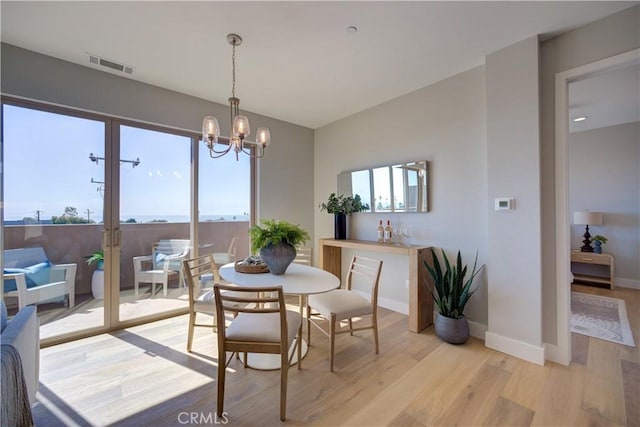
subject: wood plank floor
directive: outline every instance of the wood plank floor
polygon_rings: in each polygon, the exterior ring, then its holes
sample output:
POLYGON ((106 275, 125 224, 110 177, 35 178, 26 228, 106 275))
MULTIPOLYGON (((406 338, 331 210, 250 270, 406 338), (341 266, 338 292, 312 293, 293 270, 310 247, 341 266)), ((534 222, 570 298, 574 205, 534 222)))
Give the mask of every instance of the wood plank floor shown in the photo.
MULTIPOLYGON (((316 330, 312 331, 312 346, 300 370, 290 369, 287 418, 286 425, 335 426, 427 426, 431 425, 570 426, 640 426, 640 369, 638 349, 577 335, 573 335, 574 361, 567 367, 550 363, 541 367, 486 348, 481 340, 473 339, 463 347, 442 343, 430 328, 420 334, 408 333, 406 316, 380 308, 380 355, 373 354, 370 332, 339 336, 336 341, 336 372, 328 372, 328 340, 316 330)), ((279 371, 258 371, 244 368, 237 360, 232 361, 227 376, 225 404, 227 419, 215 419, 216 393, 216 337, 209 329, 197 328, 192 354, 186 353, 186 315, 43 349, 41 353, 40 389, 34 411, 36 426, 72 425, 175 426, 187 424, 252 426, 279 425, 279 371)), ((625 299, 629 318, 636 341, 640 341, 640 291, 624 289, 609 291, 586 287, 574 287, 578 291, 595 293, 625 299)))

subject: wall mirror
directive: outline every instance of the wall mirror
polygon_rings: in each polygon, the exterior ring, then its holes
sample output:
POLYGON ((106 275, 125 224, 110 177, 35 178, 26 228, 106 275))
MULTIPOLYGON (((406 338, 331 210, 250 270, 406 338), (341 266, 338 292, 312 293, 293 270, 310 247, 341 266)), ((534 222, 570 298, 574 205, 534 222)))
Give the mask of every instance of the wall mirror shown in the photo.
POLYGON ((338 176, 338 194, 349 195, 359 194, 362 200, 370 206, 369 212, 427 212, 429 208, 428 201, 428 161, 413 161, 409 162, 341 173, 338 176))

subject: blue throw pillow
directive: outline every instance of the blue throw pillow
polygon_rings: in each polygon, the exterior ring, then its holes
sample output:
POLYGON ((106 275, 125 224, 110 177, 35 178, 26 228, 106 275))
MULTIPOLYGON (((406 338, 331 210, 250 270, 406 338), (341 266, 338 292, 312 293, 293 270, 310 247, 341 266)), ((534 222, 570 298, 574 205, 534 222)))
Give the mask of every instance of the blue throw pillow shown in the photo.
POLYGON ((160 269, 160 270, 164 268, 164 261, 167 256, 166 254, 160 253, 156 253, 154 257, 154 264, 153 268, 156 269, 160 269))
MULTIPOLYGON (((5 268, 3 273, 25 273, 27 288, 31 288, 48 283, 49 283, 50 271, 50 264, 48 261, 41 263, 35 265, 23 268, 5 268)), ((15 279, 9 279, 4 282, 4 292, 15 291, 17 288, 15 279)))

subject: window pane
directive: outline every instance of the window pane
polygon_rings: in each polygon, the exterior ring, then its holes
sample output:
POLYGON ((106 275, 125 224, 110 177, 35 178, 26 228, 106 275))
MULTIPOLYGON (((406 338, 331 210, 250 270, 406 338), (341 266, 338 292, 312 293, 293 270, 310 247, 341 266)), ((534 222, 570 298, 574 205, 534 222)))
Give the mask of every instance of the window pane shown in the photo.
MULTIPOLYGON (((43 258, 50 264, 31 277, 29 285, 37 287, 62 281, 64 286, 56 285, 48 288, 52 293, 49 298, 37 297, 35 292, 23 304, 37 304, 41 327, 40 335, 42 339, 104 325, 103 299, 98 298, 102 285, 92 291, 92 278, 97 267, 87 265, 84 257, 100 250, 103 213, 103 191, 104 161, 92 162, 89 153, 104 153, 105 122, 69 116, 3 104, 4 196, 4 267, 27 267, 43 258), (52 268, 53 264, 66 265, 52 268)), ((5 284, 5 297, 11 314, 18 310, 17 283, 5 284)))

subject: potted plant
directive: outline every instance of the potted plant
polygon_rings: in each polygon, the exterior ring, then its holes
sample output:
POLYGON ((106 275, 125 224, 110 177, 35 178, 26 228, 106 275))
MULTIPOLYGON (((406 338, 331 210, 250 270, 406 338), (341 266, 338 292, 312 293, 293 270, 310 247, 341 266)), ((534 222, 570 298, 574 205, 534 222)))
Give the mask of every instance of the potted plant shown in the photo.
POLYGON ((91 281, 92 294, 94 298, 99 300, 104 298, 104 273, 103 269, 104 261, 104 254, 102 250, 98 250, 91 254, 84 257, 88 265, 91 266, 95 265, 96 267, 92 275, 92 283, 91 281))
POLYGON ((483 270, 484 264, 477 269, 477 253, 472 270, 467 276, 468 269, 466 264, 463 267, 460 250, 458 252, 455 266, 450 263, 445 252, 441 249, 442 256, 444 263, 444 271, 434 249, 432 247, 433 268, 426 261, 424 264, 433 281, 433 289, 427 280, 427 285, 438 308, 438 312, 434 323, 436 335, 445 341, 454 344, 464 344, 470 336, 467 318, 463 315, 465 307, 469 299, 478 288, 471 289, 475 277, 483 270))
POLYGON ((592 242, 593 240, 595 246, 594 251, 596 253, 602 253, 602 244, 606 244, 608 240, 605 236, 597 234, 592 238, 592 242))
POLYGON ((326 203, 324 202, 320 204, 321 212, 325 210, 329 213, 334 215, 334 238, 338 240, 343 240, 347 238, 347 216, 357 212, 366 211, 370 209, 369 205, 361 202, 361 198, 357 193, 353 196, 336 195, 335 193, 331 193, 326 203))
POLYGON ((277 275, 284 274, 289 264, 296 258, 296 251, 295 246, 303 243, 310 239, 308 232, 297 225, 291 223, 283 220, 266 219, 262 221, 263 226, 255 225, 249 229, 249 233, 251 240, 252 253, 259 253, 262 259, 269 268, 271 273, 277 275))

